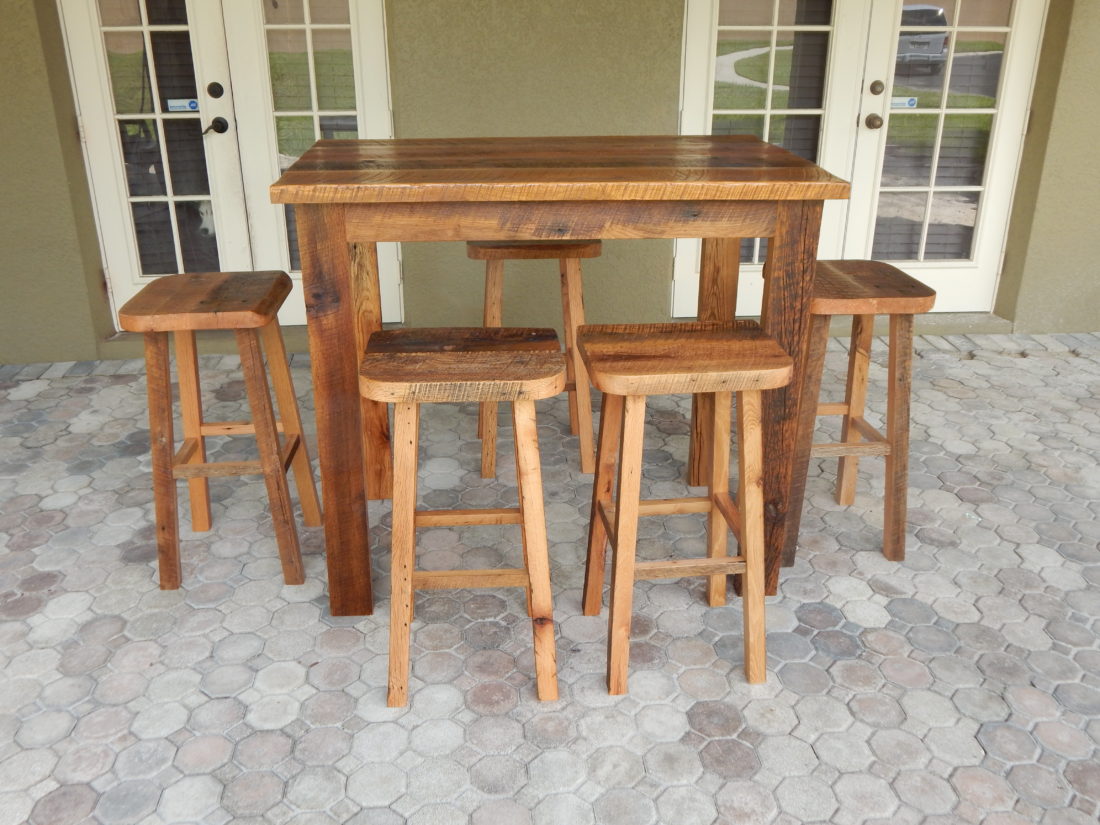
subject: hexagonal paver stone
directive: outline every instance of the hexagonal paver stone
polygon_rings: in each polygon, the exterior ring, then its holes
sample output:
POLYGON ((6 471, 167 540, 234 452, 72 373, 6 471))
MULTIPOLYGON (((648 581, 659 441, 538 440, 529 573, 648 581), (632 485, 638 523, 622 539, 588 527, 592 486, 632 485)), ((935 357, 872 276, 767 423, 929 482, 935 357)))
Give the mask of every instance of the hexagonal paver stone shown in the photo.
POLYGON ((957 770, 951 777, 951 781, 960 799, 969 803, 982 811, 1007 811, 1013 809, 1017 796, 1004 778, 996 775, 981 767, 964 767, 957 770))
POLYGON ((797 777, 782 780, 774 793, 781 809, 798 820, 796 821, 828 821, 838 806, 837 798, 832 789, 824 783, 811 777, 797 777))
POLYGON ((526 808, 513 800, 502 799, 486 802, 474 811, 470 819, 470 825, 529 825, 533 822, 532 813, 526 808))
POLYGON ((164 789, 157 810, 158 815, 166 822, 204 821, 207 815, 217 809, 223 788, 222 783, 210 776, 186 776, 164 789))
POLYGON ((486 794, 495 795, 514 795, 527 781, 526 767, 511 756, 491 755, 483 758, 470 768, 470 781, 473 787, 486 794))
POLYGON ((288 781, 286 789, 286 799, 299 809, 307 811, 322 811, 329 808, 344 797, 346 776, 331 766, 311 766, 302 770, 288 781))
POLYGON ((124 824, 140 822, 155 810, 162 791, 157 783, 142 779, 121 782, 110 787, 100 797, 95 809, 96 814, 101 821, 124 824))
POLYGON ((942 778, 926 770, 904 771, 898 775, 893 784, 894 790, 903 802, 927 814, 947 814, 953 809, 957 801, 957 796, 953 788, 942 778))
POLYGON ((778 671, 778 675, 785 688, 803 695, 814 694, 824 694, 831 684, 831 680, 826 671, 816 665, 806 662, 792 662, 783 665, 778 671))
POLYGON ((1049 768, 1035 764, 1014 766, 1007 774, 1008 781, 1023 799, 1044 807, 1052 807, 1064 805, 1068 801, 1070 793, 1070 783, 1049 768))
POLYGON ((698 752, 695 748, 679 743, 662 743, 651 748, 644 756, 644 761, 648 774, 664 785, 693 783, 701 774, 703 770, 698 752))
POLYGON ((232 814, 239 817, 260 816, 280 801, 284 793, 284 781, 272 772, 246 772, 240 774, 225 786, 221 801, 222 806, 232 814))
POLYGON ((664 791, 656 800, 661 822, 675 822, 679 825, 712 825, 718 814, 715 803, 709 794, 695 787, 685 786, 677 786, 664 791))
POLYGON ((528 764, 529 788, 539 794, 548 794, 573 790, 585 780, 585 761, 572 752, 564 750, 554 750, 541 753, 528 764))
POLYGON ((533 814, 534 825, 562 825, 562 823, 576 823, 576 825, 593 825, 596 821, 592 806, 573 794, 563 793, 550 795, 540 800, 535 807, 533 814))
POLYGON ((890 785, 881 778, 869 775, 846 774, 839 779, 834 786, 834 792, 842 808, 849 811, 858 812, 860 816, 870 819, 891 817, 900 802, 890 785))
POLYGON ((645 772, 641 756, 621 746, 608 746, 596 750, 587 758, 587 779, 607 788, 631 786, 643 777, 645 772))
POLYGON ((760 761, 754 749, 734 738, 714 739, 704 746, 700 753, 700 757, 703 767, 708 771, 726 779, 746 779, 756 774, 760 768, 760 761))
POLYGON ((35 802, 29 818, 30 825, 74 825, 89 816, 96 805, 98 794, 88 785, 63 785, 50 792, 35 802))
POLYGON ((608 791, 593 803, 593 810, 600 825, 637 825, 656 822, 656 809, 653 802, 637 790, 622 788, 608 791))
POLYGON ((408 780, 406 772, 396 765, 386 762, 382 762, 363 766, 350 775, 347 782, 347 796, 355 802, 365 807, 387 807, 406 792, 408 780))
POLYGON ((700 734, 709 738, 732 737, 740 731, 744 724, 742 717, 736 708, 730 702, 703 701, 694 703, 687 712, 687 719, 691 728, 700 734))

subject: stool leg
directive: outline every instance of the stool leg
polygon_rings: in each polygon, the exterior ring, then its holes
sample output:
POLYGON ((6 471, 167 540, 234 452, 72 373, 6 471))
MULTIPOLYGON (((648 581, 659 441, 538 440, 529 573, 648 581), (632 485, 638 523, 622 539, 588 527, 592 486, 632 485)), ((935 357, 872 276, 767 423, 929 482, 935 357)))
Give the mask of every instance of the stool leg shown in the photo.
POLYGON ((576 343, 576 329, 585 323, 583 303, 583 291, 580 259, 575 258, 562 258, 560 262, 563 324, 567 370, 567 380, 575 388, 568 393, 571 431, 579 437, 581 472, 592 473, 595 467, 590 384, 586 368, 576 343))
POLYGON ((419 404, 403 402, 395 404, 394 427, 394 472, 391 545, 391 593, 387 704, 391 707, 401 707, 407 704, 407 692, 410 638, 413 609, 413 573, 415 566, 415 516, 418 448, 419 404))
MULTIPOLYGON (((498 401, 480 403, 478 433, 482 443, 482 455, 481 474, 483 478, 495 477, 496 451, 496 438, 498 426, 498 401)), ((483 327, 500 327, 502 323, 503 283, 503 268, 504 264, 502 260, 487 260, 486 267, 483 319, 483 327)))
POLYGON ((172 398, 168 334, 148 332, 144 334, 152 468, 160 588, 166 590, 179 589, 181 581, 177 493, 173 470, 174 444, 172 398))
POLYGON ((611 504, 622 426, 623 396, 604 393, 600 422, 599 445, 590 516, 588 545, 583 596, 583 614, 591 616, 598 615, 602 605, 606 549, 608 538, 603 520, 599 514, 600 507, 611 504))
POLYGON ((280 445, 257 331, 253 329, 238 329, 236 336, 249 403, 275 530, 284 579, 286 584, 300 584, 304 582, 304 575, 285 471, 282 463, 280 445))
POLYGON ((744 633, 744 664, 746 679, 751 683, 763 682, 766 678, 765 594, 764 521, 762 425, 761 392, 755 390, 740 392, 738 400, 738 420, 737 431, 739 459, 738 506, 740 513, 740 554, 745 560, 746 570, 743 576, 742 598, 744 633))
MULTIPOLYGON (((718 497, 726 498, 729 490, 729 479, 731 400, 731 392, 719 392, 712 395, 713 414, 709 488, 711 507, 707 519, 707 537, 708 557, 714 559, 728 557, 728 524, 717 504, 718 497)), ((726 604, 727 577, 722 574, 708 576, 707 591, 708 604, 713 607, 726 604)))
MULTIPOLYGON (((521 475, 521 469, 525 460, 521 453, 523 445, 518 435, 518 430, 513 429, 515 435, 513 442, 518 492, 518 508, 524 569, 528 572, 528 582, 525 588, 525 603, 528 616, 534 619, 535 615, 531 581, 528 540, 528 531, 522 528, 527 522, 527 514, 525 510, 525 497, 523 493, 523 479, 521 475)), ((512 403, 513 424, 516 416, 515 402, 512 403)), ((541 485, 541 472, 538 479, 541 485)), ((541 486, 540 487, 540 500, 541 498, 541 486)))
POLYGON ((530 593, 528 606, 532 621, 537 693, 540 700, 551 701, 558 699, 555 639, 551 586, 535 407, 534 402, 529 400, 517 400, 512 403, 517 461, 517 480, 522 517, 521 528, 523 532, 530 593))
MULTIPOLYGON (((870 315, 853 315, 848 371, 845 394, 846 411, 843 417, 840 439, 841 443, 855 443, 862 440, 858 430, 852 424, 852 420, 863 418, 865 411, 874 317, 870 315)), ((842 456, 839 460, 837 477, 836 500, 840 505, 850 506, 854 501, 859 458, 855 456, 842 456)))
POLYGON ((627 396, 624 400, 623 419, 614 527, 615 538, 613 554, 609 619, 608 668, 608 690, 613 695, 626 693, 634 579, 637 530, 638 526, 645 408, 645 396, 627 396))
POLYGON ((297 438, 298 444, 291 464, 302 510, 304 523, 308 526, 321 526, 321 510, 303 430, 301 419, 279 322, 275 319, 260 330, 267 357, 268 366, 285 439, 297 438))
MULTIPOLYGON (((205 439, 201 431, 203 420, 195 335, 193 331, 176 331, 174 335, 177 370, 179 385, 182 431, 185 440, 194 440, 196 445, 188 463, 201 464, 206 462, 205 439)), ((208 477, 197 477, 188 480, 192 529, 198 533, 211 530, 211 512, 208 477)))
POLYGON ((907 510, 910 399, 913 338, 913 315, 892 315, 890 319, 889 358, 888 364, 889 384, 887 403, 887 439, 891 448, 885 459, 884 555, 893 561, 904 560, 907 510))

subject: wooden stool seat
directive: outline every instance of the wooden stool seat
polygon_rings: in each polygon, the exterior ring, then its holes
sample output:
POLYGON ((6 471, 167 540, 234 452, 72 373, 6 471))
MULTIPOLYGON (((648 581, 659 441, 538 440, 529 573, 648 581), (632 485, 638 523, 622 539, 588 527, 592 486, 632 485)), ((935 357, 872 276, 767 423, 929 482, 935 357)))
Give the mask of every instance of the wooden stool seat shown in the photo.
MULTIPOLYGON (((566 389, 568 393, 571 432, 579 437, 581 472, 590 473, 594 468, 594 439, 590 389, 584 366, 576 347, 576 330, 585 323, 580 259, 599 257, 603 244, 598 240, 551 240, 547 241, 467 241, 468 258, 486 261, 483 323, 486 328, 502 326, 503 302, 503 268, 505 260, 559 259, 562 316, 567 367, 566 389)), ((481 404, 478 433, 482 441, 482 477, 492 477, 495 473, 495 438, 497 409, 494 401, 481 404)))
POLYGON ((761 390, 782 387, 791 380, 792 359, 752 321, 724 323, 645 324, 584 326, 578 332, 578 344, 594 385, 604 393, 590 523, 583 605, 585 615, 597 615, 601 608, 606 545, 613 548, 607 678, 611 694, 626 693, 633 586, 636 580, 706 575, 708 602, 713 606, 725 604, 727 576, 742 575, 746 679, 756 683, 765 680, 763 460, 761 438, 761 390), (706 496, 642 501, 640 497, 645 404, 647 394, 696 393, 708 399, 710 457, 706 496), (640 562, 635 561, 639 516, 707 513, 707 558, 640 562), (738 393, 738 500, 729 496, 730 420, 733 393, 738 393), (727 554, 727 529, 733 530, 741 546, 738 556, 727 554))
POLYGON ((181 583, 176 479, 188 479, 193 531, 212 528, 208 478, 262 473, 267 488, 284 579, 287 584, 302 584, 304 575, 287 480, 288 469, 293 469, 306 525, 320 526, 321 513, 277 314, 291 287, 291 279, 283 271, 182 274, 162 277, 150 282, 118 311, 121 329, 144 333, 160 587, 177 590, 181 583), (214 422, 203 419, 195 331, 234 329, 253 421, 214 422), (255 435, 260 457, 257 461, 207 462, 206 440, 209 436, 255 435), (175 341, 183 437, 179 450, 174 449, 172 390, 169 353, 169 334, 175 341), (265 351, 280 417, 273 410, 264 363, 265 351))
POLYGON ((217 272, 174 275, 153 280, 119 310, 119 321, 123 330, 134 332, 171 332, 179 330, 252 329, 262 327, 271 322, 292 288, 291 279, 282 271, 260 272, 217 272))
POLYGON ((623 395, 734 392, 752 389, 768 389, 786 385, 790 379, 791 361, 788 355, 751 320, 733 323, 711 322, 606 325, 585 325, 584 330, 584 355, 592 382, 600 391, 623 395))
POLYGON ((367 351, 361 363, 361 392, 370 399, 391 403, 410 401, 421 402, 512 401, 522 399, 536 400, 553 396, 561 391, 564 385, 563 363, 557 337, 552 329, 482 328, 440 328, 436 329, 405 329, 376 332, 371 336, 367 351))
POLYGON ((890 264, 872 260, 827 260, 818 262, 816 272, 811 307, 811 313, 821 315, 866 315, 917 314, 931 311, 937 294, 930 287, 890 264))
POLYGON ((883 455, 886 461, 883 554, 891 560, 904 560, 908 480, 909 423, 913 338, 913 315, 931 310, 935 300, 935 291, 890 264, 872 260, 834 260, 818 262, 811 308, 810 351, 805 378, 804 399, 818 399, 832 315, 853 315, 848 368, 844 402, 817 404, 816 416, 842 415, 840 441, 814 444, 810 453, 815 457, 839 457, 836 496, 837 503, 848 506, 854 501, 858 461, 860 456, 883 455), (864 417, 875 315, 889 315, 888 391, 885 434, 868 423, 864 417))
POLYGON ((520 586, 526 588, 528 613, 532 620, 537 693, 541 700, 555 700, 558 695, 548 552, 534 401, 561 393, 565 383, 565 364, 553 329, 452 328, 444 329, 404 329, 372 333, 361 363, 360 390, 367 399, 394 404, 394 473, 391 548, 391 600, 388 705, 396 707, 407 703, 410 636, 414 590, 425 589, 520 586), (454 510, 416 510, 420 404, 431 402, 491 402, 508 401, 512 403, 519 507, 454 510), (415 571, 415 529, 480 524, 518 524, 522 535, 524 568, 415 571))

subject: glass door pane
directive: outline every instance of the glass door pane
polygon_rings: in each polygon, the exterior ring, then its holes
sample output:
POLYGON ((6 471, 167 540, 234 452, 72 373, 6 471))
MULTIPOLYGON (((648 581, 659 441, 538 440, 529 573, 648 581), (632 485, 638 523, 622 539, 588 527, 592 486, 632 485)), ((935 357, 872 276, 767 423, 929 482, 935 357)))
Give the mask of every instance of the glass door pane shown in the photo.
POLYGON ((986 167, 992 132, 996 125, 1011 0, 994 4, 973 0, 942 0, 935 4, 905 4, 901 10, 879 190, 871 254, 876 258, 900 261, 971 260, 974 256, 974 238, 986 186, 986 167))
POLYGON ((100 31, 106 55, 117 134, 123 160, 128 203, 142 277, 176 272, 217 270, 221 268, 202 128, 187 6, 184 0, 128 0, 98 0, 100 31))

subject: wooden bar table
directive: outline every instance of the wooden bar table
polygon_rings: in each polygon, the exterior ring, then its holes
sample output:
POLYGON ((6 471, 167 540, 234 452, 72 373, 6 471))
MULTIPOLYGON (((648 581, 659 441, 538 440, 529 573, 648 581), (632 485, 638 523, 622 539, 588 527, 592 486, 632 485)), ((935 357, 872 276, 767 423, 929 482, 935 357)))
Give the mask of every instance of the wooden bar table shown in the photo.
MULTIPOLYGON (((270 189, 272 202, 295 205, 303 275, 316 410, 331 612, 335 615, 368 615, 373 609, 367 527, 367 498, 388 498, 392 479, 386 408, 360 399, 357 364, 368 335, 381 326, 376 243, 387 241, 438 241, 564 239, 703 238, 699 307, 701 320, 732 317, 742 237, 768 237, 762 324, 795 359, 791 388, 765 393, 765 455, 770 470, 765 489, 768 592, 775 593, 783 549, 797 537, 812 432, 814 399, 800 415, 798 392, 804 368, 809 306, 823 200, 848 197, 849 185, 810 162, 750 136, 621 136, 609 137, 499 138, 318 141, 270 189)), ((703 468, 694 460, 689 475, 696 479, 703 468)))

